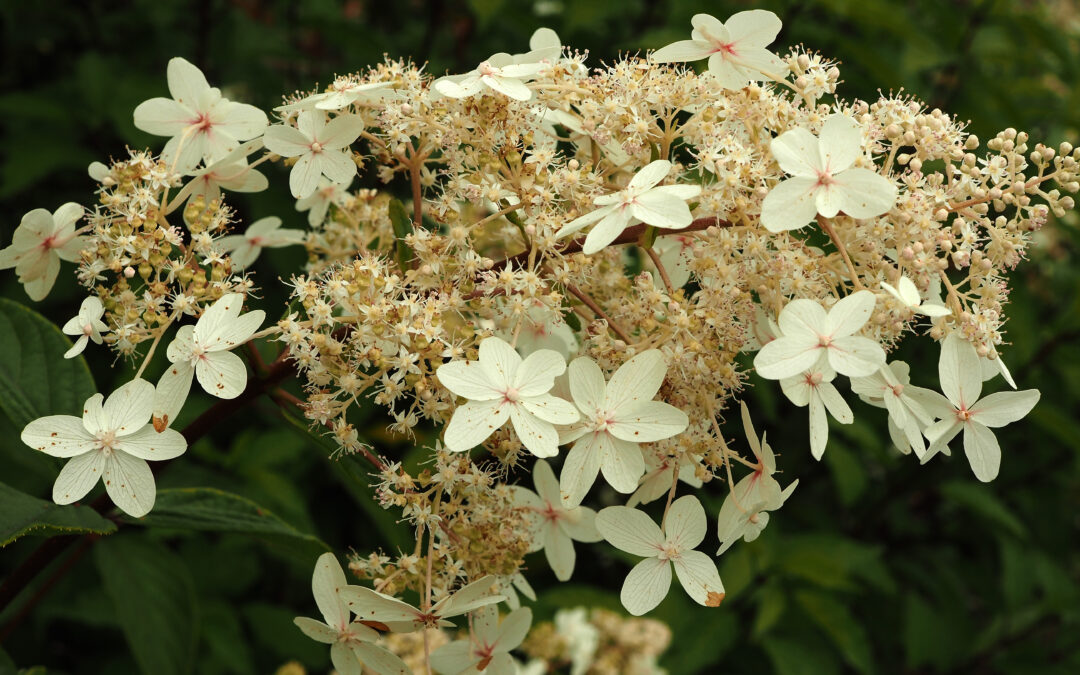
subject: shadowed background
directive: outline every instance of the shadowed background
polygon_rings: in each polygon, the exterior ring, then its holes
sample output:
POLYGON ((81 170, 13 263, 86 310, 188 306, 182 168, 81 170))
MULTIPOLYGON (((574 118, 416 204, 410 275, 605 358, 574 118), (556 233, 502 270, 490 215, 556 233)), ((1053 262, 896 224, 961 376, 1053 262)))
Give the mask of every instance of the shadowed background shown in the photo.
MULTIPOLYGON (((903 90, 973 123, 969 129, 985 140, 1007 126, 1031 132, 1031 142, 1079 144, 1080 11, 1074 2, 990 0, 649 1, 645 0, 294 1, 290 0, 59 2, 0 2, 0 246, 6 245, 23 212, 69 201, 92 203, 88 163, 161 142, 133 128, 131 111, 143 99, 166 94, 165 62, 177 54, 193 61, 230 98, 269 108, 294 89, 307 89, 384 58, 410 56, 436 74, 465 71, 495 51, 522 52, 533 29, 552 26, 567 45, 590 51, 590 64, 688 37, 690 16, 701 10, 721 18, 751 7, 771 8, 785 21, 776 50, 800 43, 841 61, 843 97, 873 99, 878 91, 903 90)), ((922 467, 890 448, 883 412, 853 401, 856 424, 833 427, 823 462, 809 458, 805 409, 795 409, 769 384, 755 378, 749 396, 759 431, 765 428, 788 481, 798 476, 800 487, 757 542, 736 545, 718 561, 729 596, 720 610, 699 609, 677 588, 652 616, 671 624, 675 640, 663 663, 673 673, 995 672, 1080 673, 1080 345, 1080 239, 1072 221, 1051 223, 1017 273, 1004 356, 1021 388, 1039 387, 1043 398, 1031 416, 1001 432, 1002 475, 990 486, 976 482, 960 452, 922 467)), ((266 673, 293 659, 314 673, 328 670, 327 649, 306 639, 292 624, 292 616, 317 613, 309 592, 313 549, 266 538, 153 528, 110 535, 146 564, 124 571, 136 582, 110 585, 117 553, 87 555, 75 563, 0 646, 0 673, 40 665, 55 673, 137 672, 156 662, 168 673, 266 673)), ((218 430, 160 473, 158 487, 213 486, 250 498, 340 552, 407 547, 411 534, 372 504, 360 461, 327 462, 328 451, 263 399, 242 420, 218 430)), ((583 604, 616 608, 626 562, 578 543, 578 567, 570 584, 557 584, 540 556, 530 556, 540 621, 559 607, 583 604)), ((30 453, 12 423, 0 414, 0 482, 47 499, 58 464, 30 453)), ((228 196, 245 221, 280 214, 286 227, 305 227, 287 192, 284 169, 267 167, 273 190, 254 198, 228 196)), ((299 269, 301 252, 269 250, 254 268, 270 307, 285 293, 276 279, 299 269)), ((81 295, 67 265, 51 296, 35 308, 59 324, 75 313, 81 295)), ((900 348, 917 384, 934 385, 938 350, 927 339, 900 348)), ((100 391, 131 377, 93 346, 88 356, 100 391)), ((417 457, 412 448, 386 436, 385 421, 373 414, 365 435, 392 456, 417 457)), ((30 536, 0 550, 0 573, 7 574, 40 543, 30 536)), ((10 271, 0 275, 0 296, 28 303, 10 271)), ((702 498, 710 515, 718 512, 724 490, 716 484, 702 498)), ((39 585, 0 615, 3 627, 39 585)), ((186 410, 181 420, 193 418, 205 400, 186 410)))

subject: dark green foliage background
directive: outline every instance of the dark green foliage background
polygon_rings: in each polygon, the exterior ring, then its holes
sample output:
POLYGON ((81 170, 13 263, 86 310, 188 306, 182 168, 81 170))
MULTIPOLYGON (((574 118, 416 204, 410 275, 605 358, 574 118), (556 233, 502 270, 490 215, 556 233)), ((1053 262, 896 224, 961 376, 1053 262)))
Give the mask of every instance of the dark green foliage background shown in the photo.
MULTIPOLYGON (((847 672, 1080 673, 1080 350, 1079 237, 1071 219, 1043 231, 1040 249, 1016 273, 1006 358, 1022 388, 1039 387, 1044 398, 1030 417, 1002 432, 1002 474, 991 486, 977 483, 961 455, 922 466, 890 449, 881 412, 855 402, 856 425, 835 427, 823 462, 808 457, 805 410, 793 409, 770 383, 749 393, 759 429, 766 428, 786 475, 801 485, 758 542, 737 545, 719 561, 730 596, 720 610, 697 608, 676 588, 655 615, 673 627, 677 640, 664 661, 672 673, 716 672, 804 674, 847 672)), ((905 90, 960 116, 984 139, 1009 126, 1031 131, 1033 140, 1079 142, 1080 10, 1070 1, 953 0, 673 1, 624 0, 371 2, 366 0, 1 1, 0 19, 0 246, 7 243, 23 212, 72 200, 91 203, 87 163, 159 141, 133 129, 131 111, 143 99, 165 93, 165 63, 174 54, 191 59, 231 97, 269 108, 284 93, 391 56, 412 56, 437 73, 467 69, 494 51, 520 51, 536 26, 551 25, 569 45, 590 50, 592 63, 687 36, 691 14, 703 10, 721 18, 750 7, 772 8, 785 21, 778 45, 804 43, 842 61, 843 96, 873 98, 878 90, 905 90)), ((411 536, 371 502, 364 464, 328 461, 329 450, 264 398, 195 446, 159 476, 159 488, 211 487, 249 499, 227 503, 234 531, 211 520, 186 524, 167 513, 106 536, 63 577, 0 647, 0 673, 41 665, 50 673, 267 673, 294 658, 316 673, 328 669, 327 649, 302 637, 290 619, 316 613, 309 589, 311 566, 324 541, 337 552, 406 546, 411 536), (234 526, 254 519, 251 501, 277 517, 256 527, 234 526)), ((542 619, 559 607, 586 603, 615 607, 626 561, 579 544, 579 567, 572 583, 558 586, 540 558, 531 559, 542 619)), ((18 424, 0 416, 0 482, 46 500, 59 463, 34 455, 18 441, 18 424)), ((280 214, 288 226, 302 226, 280 170, 274 169, 274 192, 235 201, 244 219, 280 214)), ((273 251, 256 265, 270 307, 285 295, 276 280, 302 262, 297 251, 273 251)), ((74 313, 81 294, 68 274, 38 310, 59 324, 74 313)), ((936 383, 936 348, 913 343, 901 349, 920 385, 936 383)), ((99 390, 108 391, 132 372, 92 346, 88 358, 99 390)), ((30 535, 0 550, 0 574, 7 574, 43 540, 30 535)), ((373 415, 367 435, 391 456, 414 456, 409 447, 385 437, 383 421, 373 415)), ((0 278, 2 297, 27 302, 11 273, 0 278)), ((47 572, 0 617, 4 627, 39 587, 47 572)), ((717 485, 705 500, 716 514, 723 493, 717 485)), ((170 499, 181 509, 192 493, 178 490, 170 499)), ((210 402, 198 400, 183 415, 189 420, 210 402)), ((20 498, 26 509, 46 507, 20 498)))

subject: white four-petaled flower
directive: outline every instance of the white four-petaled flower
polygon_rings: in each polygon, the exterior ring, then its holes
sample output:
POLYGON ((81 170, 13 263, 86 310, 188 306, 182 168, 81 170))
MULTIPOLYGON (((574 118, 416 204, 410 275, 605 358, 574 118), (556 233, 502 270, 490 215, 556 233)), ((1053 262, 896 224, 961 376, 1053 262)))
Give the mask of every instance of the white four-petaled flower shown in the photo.
POLYGON ((662 352, 654 349, 638 354, 622 365, 607 383, 599 366, 588 357, 581 357, 571 362, 568 373, 570 393, 581 415, 581 421, 561 432, 560 443, 576 442, 567 455, 560 478, 561 491, 568 504, 574 506, 579 504, 593 484, 599 471, 613 488, 622 493, 633 493, 645 471, 645 464, 639 443, 654 442, 675 436, 687 428, 689 421, 686 413, 669 404, 652 400, 663 383, 667 368, 662 352))
POLYGON ((532 98, 533 92, 525 83, 535 78, 558 58, 561 52, 561 44, 556 34, 549 29, 541 28, 534 33, 530 41, 531 51, 524 54, 512 55, 504 53, 495 54, 479 64, 476 69, 462 75, 448 76, 436 80, 433 85, 435 90, 445 96, 458 99, 471 97, 487 89, 497 92, 515 100, 526 101, 532 98))
POLYGON ((737 90, 746 86, 749 82, 782 77, 787 70, 783 61, 765 47, 776 39, 783 23, 773 12, 762 10, 749 10, 735 13, 724 23, 707 14, 697 14, 692 19, 693 31, 691 40, 678 41, 651 54, 651 60, 658 63, 685 62, 709 58, 709 72, 716 76, 724 88, 737 90))
POLYGON ((855 334, 869 319, 876 303, 875 294, 862 289, 836 302, 828 312, 816 301, 804 298, 791 301, 782 310, 777 321, 781 335, 763 346, 755 357, 754 365, 759 375, 767 379, 781 379, 795 376, 818 364, 827 365, 837 372, 850 377, 869 376, 885 363, 885 353, 876 341, 855 334))
POLYGON ((76 235, 75 223, 84 213, 83 206, 70 202, 64 204, 51 214, 45 209, 36 209, 25 214, 13 235, 11 245, 0 251, 0 269, 14 268, 20 283, 24 285, 27 294, 34 302, 46 298, 58 275, 61 261, 79 262, 79 254, 86 241, 85 237, 76 235))
POLYGON ((267 149, 284 157, 298 157, 290 173, 290 188, 293 196, 302 199, 314 193, 318 187, 320 177, 325 176, 333 182, 342 183, 350 181, 357 174, 357 167, 348 148, 364 130, 364 120, 356 115, 346 114, 338 115, 327 123, 327 114, 320 110, 306 110, 298 114, 296 127, 284 124, 271 126, 265 133, 264 142, 267 149))
POLYGON ((925 455, 926 446, 922 431, 934 420, 923 404, 940 398, 940 394, 931 390, 910 385, 910 367, 904 362, 895 360, 871 375, 851 380, 851 389, 870 405, 887 408, 888 414, 888 429, 894 445, 906 455, 913 451, 920 459, 925 455))
POLYGON ((702 188, 697 185, 678 185, 656 186, 668 175, 672 164, 666 160, 656 160, 645 166, 634 176, 623 190, 595 198, 594 204, 602 207, 581 216, 566 224, 556 233, 556 237, 565 237, 576 233, 592 223, 597 223, 587 236, 581 251, 591 255, 601 250, 617 238, 627 227, 638 222, 665 229, 681 229, 690 225, 693 219, 686 201, 700 194, 702 188))
POLYGON ((772 233, 801 228, 819 215, 832 219, 841 211, 851 217, 863 219, 884 214, 892 208, 897 196, 897 189, 894 183, 872 170, 852 166, 863 153, 862 134, 857 123, 845 114, 834 114, 826 120, 819 137, 802 128, 791 129, 773 140, 770 146, 773 155, 782 169, 792 176, 773 187, 764 200, 761 209, 761 224, 772 233))
POLYGON ((900 276, 897 288, 886 282, 881 282, 881 287, 894 297, 907 308, 916 313, 933 318, 937 318, 950 315, 952 311, 942 304, 929 301, 923 301, 918 290, 913 281, 906 276, 900 276))
POLYGON ((102 344, 101 332, 108 332, 108 326, 100 320, 104 313, 104 308, 99 298, 95 296, 91 296, 84 299, 77 315, 64 324, 62 330, 66 335, 79 336, 73 346, 64 354, 64 358, 72 358, 82 353, 90 339, 96 344, 102 344))
POLYGON ((538 460, 533 471, 535 493, 521 486, 514 486, 515 504, 525 510, 527 518, 531 521, 533 542, 529 552, 544 550, 548 562, 559 581, 567 581, 573 573, 576 556, 573 540, 590 543, 602 539, 595 528, 595 511, 585 506, 569 506, 560 493, 559 484, 550 466, 544 460, 538 460))
POLYGON ((705 511, 696 497, 687 494, 672 503, 663 530, 644 512, 629 507, 617 506, 605 508, 597 514, 596 527, 606 540, 619 549, 644 558, 628 574, 621 589, 620 598, 625 608, 633 615, 639 616, 655 608, 665 597, 670 587, 672 565, 683 589, 699 604, 716 608, 723 599, 725 592, 715 564, 707 554, 694 550, 705 538, 707 527, 705 511))
POLYGON ((532 623, 532 611, 525 606, 510 612, 500 623, 498 608, 494 605, 489 605, 473 611, 471 619, 471 630, 468 639, 454 641, 442 646, 431 654, 431 664, 435 671, 443 675, 471 675, 478 672, 487 675, 517 675, 518 669, 509 652, 517 648, 525 638, 532 623))
POLYGON ((256 221, 249 226, 243 235, 228 235, 218 240, 217 245, 223 250, 230 253, 230 259, 237 268, 242 269, 250 266, 257 259, 263 248, 278 248, 302 243, 307 235, 304 231, 293 229, 280 229, 282 222, 277 216, 269 216, 256 221))
POLYGON ((931 414, 942 419, 928 427, 924 433, 931 443, 923 459, 924 462, 938 452, 944 450, 952 439, 962 431, 965 454, 976 477, 984 483, 993 480, 999 472, 1001 457, 1000 446, 991 428, 1003 427, 1026 416, 1041 397, 1038 390, 1010 391, 994 393, 980 399, 982 391, 982 372, 977 351, 971 343, 954 333, 943 341, 939 365, 939 376, 944 398, 938 397, 938 403, 925 406, 931 414))
POLYGON ((782 390, 791 402, 800 407, 809 406, 809 427, 811 451, 814 458, 820 460, 827 444, 828 436, 828 422, 826 410, 841 424, 849 424, 853 422, 853 412, 832 382, 836 375, 835 371, 826 364, 819 363, 804 372, 780 381, 782 390))
POLYGON ((436 373, 441 383, 454 394, 469 400, 456 409, 446 429, 444 441, 450 451, 465 451, 481 443, 509 420, 522 443, 530 452, 539 457, 549 457, 557 454, 559 441, 554 425, 566 425, 578 421, 579 415, 573 405, 550 394, 555 378, 566 370, 565 359, 556 351, 543 349, 536 351, 523 360, 509 344, 497 337, 488 337, 480 342, 478 361, 453 361, 439 367, 436 373))
POLYGON ((454 625, 447 619, 505 600, 505 596, 497 593, 497 579, 491 575, 487 575, 461 588, 437 602, 427 610, 419 609, 398 599, 362 586, 349 586, 341 592, 347 606, 357 615, 358 620, 378 622, 395 632, 409 632, 428 627, 446 627, 454 625))
POLYGON ((170 60, 167 67, 168 86, 172 99, 158 97, 143 102, 134 110, 134 123, 137 128, 151 134, 170 137, 162 153, 162 158, 171 169, 179 173, 191 172, 202 160, 208 164, 229 155, 240 143, 261 136, 268 123, 265 113, 254 106, 230 101, 222 97, 219 89, 210 87, 203 73, 194 65, 182 58, 177 57, 170 60))
POLYGON ((312 580, 312 592, 325 622, 306 617, 296 617, 293 622, 308 637, 318 642, 331 645, 331 660, 336 671, 342 675, 361 675, 368 668, 381 675, 402 675, 411 671, 399 657, 374 643, 380 635, 377 631, 358 620, 350 621, 350 612, 342 595, 348 584, 343 569, 333 553, 324 553, 317 561, 312 580))
POLYGON ((136 379, 120 387, 106 399, 98 393, 85 402, 82 419, 68 415, 51 415, 32 421, 22 430, 21 439, 27 445, 54 457, 69 458, 57 478, 53 488, 53 500, 58 504, 69 504, 84 497, 101 477, 109 496, 117 507, 133 517, 141 517, 152 509, 156 494, 154 478, 146 460, 165 460, 177 457, 186 450, 187 442, 179 432, 168 428, 159 434, 149 423, 154 403, 154 386, 144 380, 136 379))

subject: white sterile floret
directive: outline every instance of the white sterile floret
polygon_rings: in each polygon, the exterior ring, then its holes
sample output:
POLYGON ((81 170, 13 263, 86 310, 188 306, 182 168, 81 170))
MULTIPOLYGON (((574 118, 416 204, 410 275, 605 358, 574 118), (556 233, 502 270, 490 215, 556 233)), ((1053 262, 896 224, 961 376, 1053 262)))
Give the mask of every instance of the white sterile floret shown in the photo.
POLYGON ((133 517, 141 517, 152 509, 156 494, 154 477, 146 462, 176 458, 186 450, 187 442, 178 431, 167 429, 159 434, 149 423, 154 403, 154 387, 143 379, 136 379, 120 387, 106 399, 98 393, 85 402, 82 419, 68 415, 53 415, 34 420, 23 429, 20 439, 29 446, 54 457, 70 458, 59 474, 53 488, 53 500, 58 504, 69 504, 83 498, 101 478, 109 496, 117 507, 133 517))
POLYGON ((297 211, 308 211, 307 221, 313 228, 321 225, 325 219, 331 205, 340 204, 347 195, 347 189, 352 180, 351 176, 346 182, 336 183, 324 178, 320 178, 317 189, 307 197, 297 200, 295 207, 297 211))
POLYGON ((222 250, 230 253, 230 258, 236 268, 243 269, 250 266, 257 259, 263 248, 279 248, 303 243, 306 237, 306 231, 294 229, 280 229, 282 222, 279 217, 271 216, 257 220, 249 226, 243 235, 228 235, 217 241, 217 246, 222 250))
POLYGON ((341 593, 348 585, 344 571, 333 553, 324 553, 317 560, 312 579, 312 592, 324 621, 303 617, 296 617, 293 622, 308 637, 318 642, 331 645, 331 661, 336 671, 342 675, 361 675, 369 669, 381 675, 401 675, 410 672, 407 666, 399 657, 374 643, 380 635, 377 631, 359 621, 350 621, 350 612, 341 593))
POLYGON ((889 180, 872 170, 852 166, 863 155, 862 134, 858 125, 851 117, 835 113, 826 120, 819 137, 802 128, 791 129, 773 140, 770 145, 773 156, 784 171, 792 176, 774 186, 763 201, 761 209, 761 223, 770 233, 801 228, 818 215, 831 219, 841 212, 851 217, 863 219, 881 215, 889 211, 897 200, 897 187, 889 180))
POLYGON ((222 97, 219 89, 210 87, 203 73, 194 65, 182 58, 176 57, 169 61, 167 69, 168 86, 172 99, 158 97, 143 102, 134 110, 134 123, 137 128, 151 134, 170 137, 162 153, 162 158, 171 170, 181 173, 191 172, 202 160, 209 164, 228 155, 239 143, 262 135, 268 124, 266 114, 254 106, 230 101, 222 97))
POLYGON ((687 494, 671 504, 663 530, 644 512, 624 506, 607 507, 597 514, 596 525, 605 540, 621 550, 644 558, 628 574, 621 589, 620 598, 624 607, 633 615, 639 616, 655 608, 666 596, 670 586, 672 565, 684 590, 698 604, 716 608, 723 600, 725 592, 715 564, 709 556, 695 549, 704 539, 707 528, 706 513, 696 497, 687 494))
POLYGON ((434 604, 429 610, 421 610, 393 597, 362 586, 349 586, 341 592, 348 607, 362 621, 372 621, 385 624, 392 632, 410 632, 427 627, 449 627, 455 625, 446 619, 467 613, 482 607, 503 601, 505 596, 497 593, 497 580, 493 575, 487 575, 463 587, 434 604))
POLYGON ((468 639, 454 641, 444 645, 431 654, 431 667, 442 675, 461 675, 479 673, 486 675, 516 675, 518 671, 517 665, 509 653, 520 645, 526 637, 532 621, 531 609, 524 607, 515 610, 506 615, 500 623, 497 606, 489 605, 473 612, 471 616, 471 629, 468 639))
POLYGON ((187 396, 194 375, 207 393, 223 399, 235 398, 245 389, 247 377, 246 366, 241 358, 229 351, 248 340, 258 329, 265 317, 265 311, 257 310, 240 315, 245 296, 238 294, 229 294, 222 297, 204 311, 194 326, 186 325, 181 327, 167 349, 167 356, 172 365, 166 371, 158 385, 159 402, 155 407, 155 417, 167 410, 180 410, 175 404, 176 399, 182 402, 187 396), (169 404, 161 400, 162 392, 168 392, 169 404))
POLYGON ((535 78, 557 60, 561 52, 561 45, 554 31, 542 28, 535 32, 530 42, 530 51, 524 54, 512 55, 504 53, 495 54, 479 64, 476 69, 464 74, 440 78, 433 83, 434 90, 443 95, 455 99, 469 98, 488 89, 520 101, 526 101, 532 98, 533 92, 525 83, 535 78))
POLYGON ((785 503, 800 482, 796 480, 783 490, 773 475, 776 470, 775 456, 764 435, 758 440, 745 403, 741 403, 742 420, 746 436, 757 461, 756 469, 736 483, 723 502, 717 521, 718 538, 721 544, 716 555, 721 555, 733 544, 740 539, 750 542, 756 539, 768 524, 770 516, 768 512, 777 510, 785 503))
POLYGON ((566 425, 578 421, 579 415, 573 405, 550 394, 555 378, 566 370, 565 359, 557 352, 545 349, 534 352, 523 360, 509 344, 497 337, 488 337, 480 342, 478 361, 453 361, 439 367, 436 372, 439 381, 451 392, 469 400, 456 409, 446 429, 444 439, 447 449, 456 452, 468 450, 481 443, 509 420, 525 448, 538 457, 549 457, 557 454, 559 441, 554 425, 566 425))
POLYGON ((104 313, 104 308, 99 298, 94 295, 84 299, 77 315, 64 324, 62 330, 66 335, 79 336, 73 346, 64 354, 64 358, 72 358, 82 353, 90 339, 96 344, 102 344, 101 332, 108 332, 108 326, 100 320, 104 313))
POLYGON ((828 441, 828 422, 826 410, 841 424, 849 424, 853 422, 853 414, 850 408, 832 382, 836 375, 835 371, 826 364, 817 364, 804 372, 780 381, 783 392, 791 402, 800 407, 809 406, 809 427, 811 451, 814 458, 820 460, 828 441))
POLYGON ((613 488, 625 494, 633 493, 645 471, 645 464, 639 443, 654 442, 675 436, 687 428, 690 421, 684 412, 669 404, 653 400, 664 381, 667 368, 662 352, 654 349, 642 352, 625 363, 605 382, 604 374, 596 363, 587 357, 576 358, 569 366, 569 387, 574 403, 581 412, 581 420, 560 433, 560 443, 576 442, 566 457, 560 479, 561 491, 568 504, 574 506, 579 504, 593 484, 599 471, 613 488))
POLYGON ((919 292, 913 281, 906 276, 900 276, 897 288, 886 282, 881 282, 881 287, 894 297, 907 308, 916 313, 935 318, 951 315, 952 311, 943 305, 932 302, 923 302, 919 292))
POLYGON ((535 493, 521 486, 514 486, 515 505, 524 510, 530 521, 533 540, 529 552, 544 550, 548 562, 559 581, 566 581, 572 576, 576 557, 573 540, 590 543, 602 539, 595 528, 595 511, 584 506, 570 507, 561 495, 559 484, 550 466, 544 460, 538 460, 533 471, 535 493))
POLYGON ((787 69, 783 61, 766 48, 776 37, 782 27, 782 23, 775 13, 765 10, 749 10, 735 13, 725 23, 708 14, 697 14, 692 19, 692 39, 675 42, 653 53, 649 59, 657 63, 687 62, 709 58, 708 71, 716 76, 724 88, 735 90, 744 88, 749 82, 782 78, 787 69))
POLYGON ((890 436, 895 446, 906 455, 912 451, 921 459, 925 454, 926 446, 922 431, 933 422, 933 417, 922 404, 940 395, 934 391, 910 385, 910 369, 907 363, 895 360, 871 375, 851 380, 851 389, 870 405, 886 408, 888 412, 888 425, 890 436))
POLYGON ((855 334, 866 324, 872 314, 876 300, 874 293, 862 289, 836 302, 828 312, 816 301, 808 299, 797 299, 790 302, 782 309, 777 321, 781 335, 763 346, 754 359, 754 365, 759 375, 767 379, 781 379, 795 376, 819 364, 827 364, 838 373, 851 377, 869 376, 885 363, 885 353, 876 341, 855 334))
POLYGON ((656 160, 642 168, 630 181, 626 188, 615 193, 594 198, 594 204, 602 207, 579 217, 564 225, 555 235, 560 238, 572 235, 593 223, 597 223, 587 236, 581 251, 587 254, 594 254, 609 245, 628 227, 638 222, 665 229, 681 229, 690 225, 693 219, 686 201, 701 194, 701 187, 697 185, 677 185, 657 186, 671 171, 671 163, 666 160, 656 160))
POLYGON ((170 202, 171 205, 179 205, 186 199, 201 197, 208 203, 220 198, 222 189, 240 193, 251 193, 264 191, 269 185, 266 176, 248 164, 247 156, 263 147, 261 138, 242 144, 222 158, 207 166, 190 173, 190 179, 170 202))
POLYGON ((330 86, 328 91, 322 92, 309 96, 294 103, 277 107, 275 110, 283 112, 314 109, 330 111, 335 111, 343 109, 359 101, 368 101, 373 102, 385 97, 390 96, 393 92, 390 82, 375 82, 361 83, 350 77, 338 77, 330 86))
POLYGON ((294 197, 302 199, 314 193, 318 187, 320 177, 325 176, 333 182, 342 183, 350 181, 358 172, 349 147, 364 130, 364 123, 361 117, 349 114, 339 115, 328 122, 326 112, 308 109, 298 114, 296 127, 284 124, 271 126, 265 133, 264 144, 268 150, 284 157, 298 157, 290 173, 290 189, 294 197))
POLYGON ((1040 399, 1040 392, 1036 390, 997 392, 980 399, 982 391, 982 372, 977 351, 971 343, 954 333, 949 335, 942 344, 938 375, 945 398, 937 397, 937 404, 923 404, 931 414, 941 419, 928 427, 924 432, 930 444, 923 461, 946 449, 949 442, 963 430, 965 454, 976 477, 984 483, 993 480, 999 472, 1001 458, 1000 445, 991 429, 1005 426, 1026 416, 1040 399))
POLYGON ((675 457, 659 457, 656 453, 644 452, 647 471, 640 481, 638 487, 627 501, 626 506, 633 507, 639 504, 646 504, 652 502, 668 493, 674 478, 673 473, 678 466, 678 480, 694 488, 700 488, 704 482, 696 475, 695 464, 688 459, 686 455, 681 453, 675 457))
POLYGON ((88 238, 76 234, 75 222, 85 213, 83 207, 78 204, 69 202, 62 205, 53 214, 45 209, 36 209, 25 214, 12 236, 12 244, 0 251, 0 269, 14 268, 19 280, 31 300, 40 301, 46 297, 54 284, 59 272, 61 260, 76 262, 80 260, 79 255, 88 238))

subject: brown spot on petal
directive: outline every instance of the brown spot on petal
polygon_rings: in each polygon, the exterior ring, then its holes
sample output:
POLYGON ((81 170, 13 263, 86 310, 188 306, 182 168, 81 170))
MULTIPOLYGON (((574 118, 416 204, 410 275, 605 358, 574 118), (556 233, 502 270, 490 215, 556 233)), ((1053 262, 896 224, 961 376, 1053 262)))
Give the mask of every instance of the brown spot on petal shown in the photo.
POLYGON ((159 433, 161 433, 167 428, 168 424, 168 415, 163 415, 161 416, 154 416, 152 421, 154 429, 159 433))
POLYGON ((375 621, 362 620, 360 623, 373 629, 378 631, 385 632, 389 632, 390 630, 386 624, 381 622, 375 621))
POLYGON ((706 606, 711 607, 718 607, 723 601, 726 596, 726 593, 718 593, 713 591, 709 591, 706 600, 706 606))

